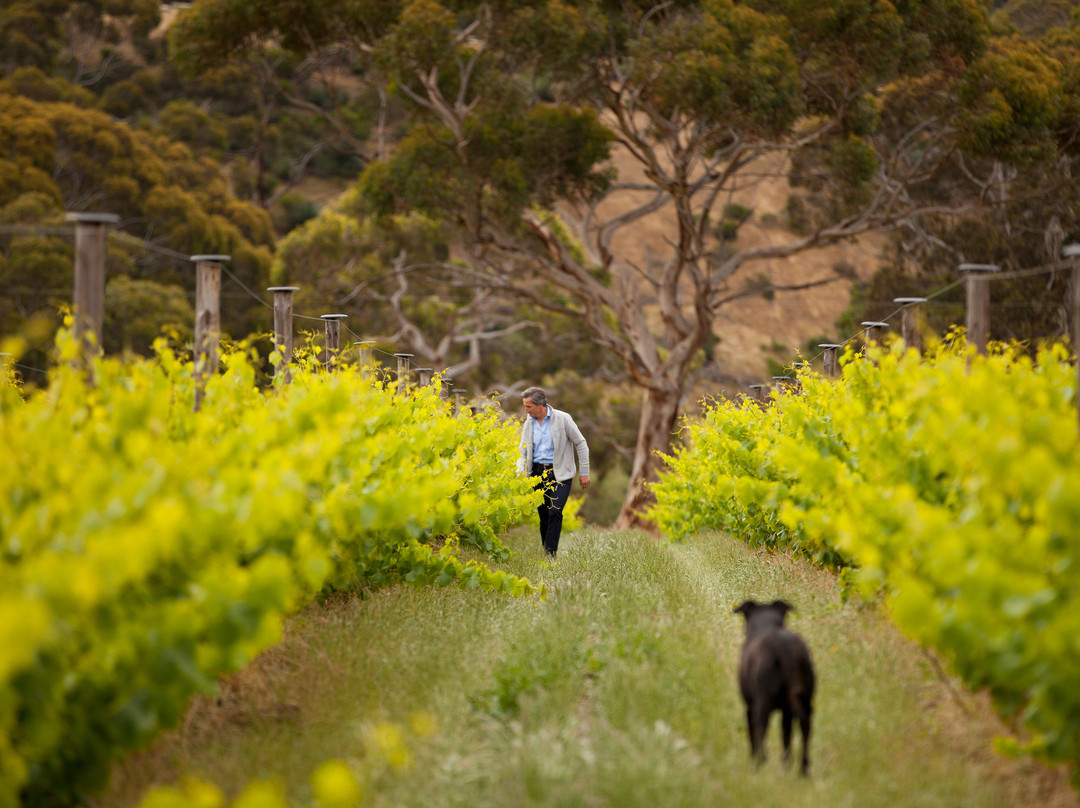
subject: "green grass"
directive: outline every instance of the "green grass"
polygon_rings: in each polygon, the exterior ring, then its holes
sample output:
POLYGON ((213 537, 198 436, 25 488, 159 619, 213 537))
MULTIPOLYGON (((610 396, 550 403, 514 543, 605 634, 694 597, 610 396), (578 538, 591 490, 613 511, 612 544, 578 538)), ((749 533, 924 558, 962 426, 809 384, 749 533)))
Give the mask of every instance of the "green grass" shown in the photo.
POLYGON ((557 563, 546 565, 532 530, 509 537, 518 552, 505 568, 549 585, 546 602, 455 589, 423 590, 401 587, 326 603, 293 620, 283 643, 225 686, 220 698, 194 704, 183 728, 116 768, 112 789, 97 805, 135 805, 147 787, 190 773, 235 794, 252 778, 284 781, 293 805, 310 805, 309 777, 317 765, 330 758, 345 759, 365 784, 368 806, 607 806, 661 808, 684 806, 890 806, 958 806, 1078 805, 1061 772, 1000 758, 989 749, 997 727, 983 702, 935 675, 926 657, 898 634, 873 610, 842 602, 834 576, 787 557, 762 554, 715 534, 675 546, 638 533, 586 531, 566 536, 557 563), (734 604, 750 597, 763 601, 783 596, 799 609, 788 621, 810 644, 818 674, 810 779, 803 780, 779 764, 779 726, 775 717, 767 740, 770 759, 760 771, 752 767, 735 673, 742 640, 742 620, 730 612, 734 604))

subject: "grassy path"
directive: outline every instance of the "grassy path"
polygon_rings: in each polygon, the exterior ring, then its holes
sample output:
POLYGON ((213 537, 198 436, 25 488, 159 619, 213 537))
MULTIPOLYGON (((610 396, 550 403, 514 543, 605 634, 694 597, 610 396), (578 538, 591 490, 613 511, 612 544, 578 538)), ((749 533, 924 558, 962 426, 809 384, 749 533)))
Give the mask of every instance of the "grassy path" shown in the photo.
POLYGON ((253 777, 286 781, 294 805, 309 805, 309 774, 324 759, 345 758, 366 783, 367 806, 606 806, 658 808, 677 806, 859 806, 1080 806, 1059 773, 997 757, 988 747, 997 728, 980 700, 951 690, 922 654, 870 611, 842 603, 833 576, 787 557, 763 555, 716 534, 675 546, 635 533, 585 531, 567 536, 557 564, 545 565, 531 531, 510 537, 519 552, 505 567, 549 584, 548 600, 513 600, 472 591, 396 588, 311 609, 292 623, 284 643, 227 686, 219 699, 195 704, 182 729, 117 769, 112 790, 97 805, 132 806, 149 783, 165 782, 186 771, 234 793, 253 777), (735 675, 743 621, 730 613, 733 604, 746 598, 787 598, 799 608, 789 622, 810 644, 819 676, 809 781, 780 768, 777 718, 768 736, 769 762, 760 770, 752 769, 735 675))

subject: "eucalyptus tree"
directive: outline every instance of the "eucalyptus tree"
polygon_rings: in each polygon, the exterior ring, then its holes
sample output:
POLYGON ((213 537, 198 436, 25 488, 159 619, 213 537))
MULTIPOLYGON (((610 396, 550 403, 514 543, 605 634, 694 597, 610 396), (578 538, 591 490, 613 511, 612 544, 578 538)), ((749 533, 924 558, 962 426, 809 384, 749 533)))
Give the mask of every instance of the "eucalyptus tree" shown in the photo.
POLYGON ((55 68, 77 86, 94 85, 109 75, 121 53, 120 46, 126 39, 137 47, 143 46, 150 32, 160 23, 160 5, 155 0, 22 0, 0 4, 0 76, 10 74, 19 68, 36 67, 47 72, 55 68))
POLYGON ((749 262, 792 255, 877 228, 894 227, 920 214, 909 189, 928 178, 955 153, 955 86, 987 46, 983 5, 975 0, 777 0, 565 3, 561 0, 371 3, 320 0, 296 15, 292 3, 198 0, 174 39, 189 59, 238 54, 268 45, 305 54, 311 65, 348 64, 355 74, 394 93, 409 113, 405 134, 383 158, 372 160, 360 179, 367 215, 377 218, 419 212, 453 228, 455 260, 440 269, 457 280, 527 301, 534 310, 573 317, 586 326, 595 345, 617 357, 642 394, 638 436, 620 525, 637 522, 663 451, 669 448, 694 364, 714 332, 719 312, 746 293, 732 279, 749 262), (716 227, 733 193, 766 174, 788 177, 800 195, 799 233, 780 245, 741 248, 716 227), (668 253, 646 263, 620 252, 617 236, 663 208, 672 212, 668 253), (609 158, 616 143, 638 164, 638 177, 616 177, 609 158), (891 107, 930 87, 937 104, 890 117, 891 107), (620 196, 632 200, 608 216, 605 204, 620 196))
MULTIPOLYGON (((267 211, 232 197, 216 163, 195 157, 186 146, 113 120, 103 112, 60 102, 39 103, 8 92, 7 82, 0 82, 0 222, 9 231, 0 235, 0 335, 16 333, 42 319, 57 324, 57 303, 70 299, 72 254, 71 241, 62 237, 65 211, 100 211, 118 214, 123 233, 112 239, 105 259, 111 287, 106 300, 113 321, 124 326, 105 347, 145 346, 150 323, 130 321, 129 311, 142 310, 142 321, 156 314, 167 318, 156 325, 173 324, 188 311, 176 298, 174 286, 191 290, 194 280, 187 254, 230 254, 230 274, 250 289, 264 287, 271 259, 272 229, 267 211), (113 283, 124 275, 147 283, 113 283)), ((224 330, 238 336, 265 326, 265 310, 257 300, 227 308, 224 330)))
POLYGON ((485 344, 522 332, 542 333, 544 326, 523 316, 519 306, 510 305, 485 288, 453 283, 427 270, 442 270, 449 253, 441 223, 418 213, 374 219, 357 210, 365 203, 355 188, 290 233, 278 243, 272 272, 282 281, 302 283, 294 301, 298 310, 343 312, 348 315, 351 334, 414 356, 414 365, 435 368, 464 387, 464 377, 491 377, 481 372, 485 344))
MULTIPOLYGON (((1080 18, 1065 27, 1050 26, 1037 38, 1007 29, 993 38, 985 54, 966 69, 958 85, 956 127, 963 158, 911 192, 923 200, 968 199, 968 210, 961 216, 930 216, 893 245, 894 255, 871 280, 856 287, 850 316, 855 322, 882 317, 883 303, 897 296, 922 296, 953 281, 960 263, 986 263, 1000 266, 1004 272, 992 286, 991 338, 1024 341, 1031 345, 1069 333, 1072 326, 1070 266, 1062 256, 1063 245, 1080 239, 1080 193, 1075 178, 1080 150, 1080 18)), ((939 333, 963 317, 963 290, 957 289, 937 299, 955 306, 937 306, 925 316, 929 325, 939 333)), ((929 87, 921 94, 910 92, 908 103, 925 110, 934 102, 926 96, 936 88, 929 87)), ((903 125, 902 105, 894 105, 893 118, 903 125)), ((1047 25, 1043 18, 1035 18, 1034 25, 1047 25)))

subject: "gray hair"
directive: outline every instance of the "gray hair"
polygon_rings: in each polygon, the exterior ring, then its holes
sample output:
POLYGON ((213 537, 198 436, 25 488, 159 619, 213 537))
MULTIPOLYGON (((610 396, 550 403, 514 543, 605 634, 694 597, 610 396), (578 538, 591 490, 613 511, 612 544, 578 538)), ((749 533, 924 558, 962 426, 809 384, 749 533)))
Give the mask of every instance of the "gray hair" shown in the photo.
POLYGON ((533 386, 535 387, 530 387, 523 391, 521 395, 523 400, 527 398, 531 400, 534 404, 543 405, 547 404, 547 397, 545 392, 542 388, 533 386))

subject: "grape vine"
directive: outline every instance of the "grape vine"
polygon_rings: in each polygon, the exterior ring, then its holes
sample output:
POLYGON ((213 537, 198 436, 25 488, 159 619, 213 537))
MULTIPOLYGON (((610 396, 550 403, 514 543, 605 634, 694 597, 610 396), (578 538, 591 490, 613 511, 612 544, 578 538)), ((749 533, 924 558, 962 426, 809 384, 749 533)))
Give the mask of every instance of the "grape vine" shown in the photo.
POLYGON ((890 615, 907 634, 940 653, 973 689, 988 688, 1000 713, 1024 725, 1025 740, 1001 740, 1001 747, 1075 765, 1080 759, 1080 531, 1080 478, 1075 367, 1065 346, 1049 345, 1032 360, 1014 346, 998 345, 984 358, 953 338, 923 358, 899 344, 844 358, 842 379, 834 381, 803 371, 798 390, 777 391, 765 409, 750 401, 717 403, 701 422, 687 426, 687 446, 668 457, 668 468, 654 488, 657 501, 649 516, 675 540, 703 528, 720 528, 752 544, 792 550, 838 567, 869 596, 883 595, 890 615))
MULTIPOLYGON (((193 693, 211 691, 218 675, 239 668, 279 638, 283 619, 327 590, 375 586, 397 581, 421 585, 459 585, 522 595, 538 591, 529 581, 462 557, 460 547, 468 543, 498 559, 510 554, 497 535, 535 510, 536 492, 514 473, 517 428, 492 413, 456 416, 431 387, 403 393, 352 368, 328 375, 310 361, 294 368, 292 385, 263 392, 257 389, 254 358, 243 345, 223 355, 223 372, 209 381, 200 412, 193 412, 193 365, 161 341, 154 360, 97 359, 93 386, 62 360, 44 391, 25 395, 8 380, 0 388, 0 622, 0 806, 73 804, 104 782, 110 761, 176 723, 193 693)), ((61 332, 58 343, 63 360, 76 352, 70 332, 61 332)))

